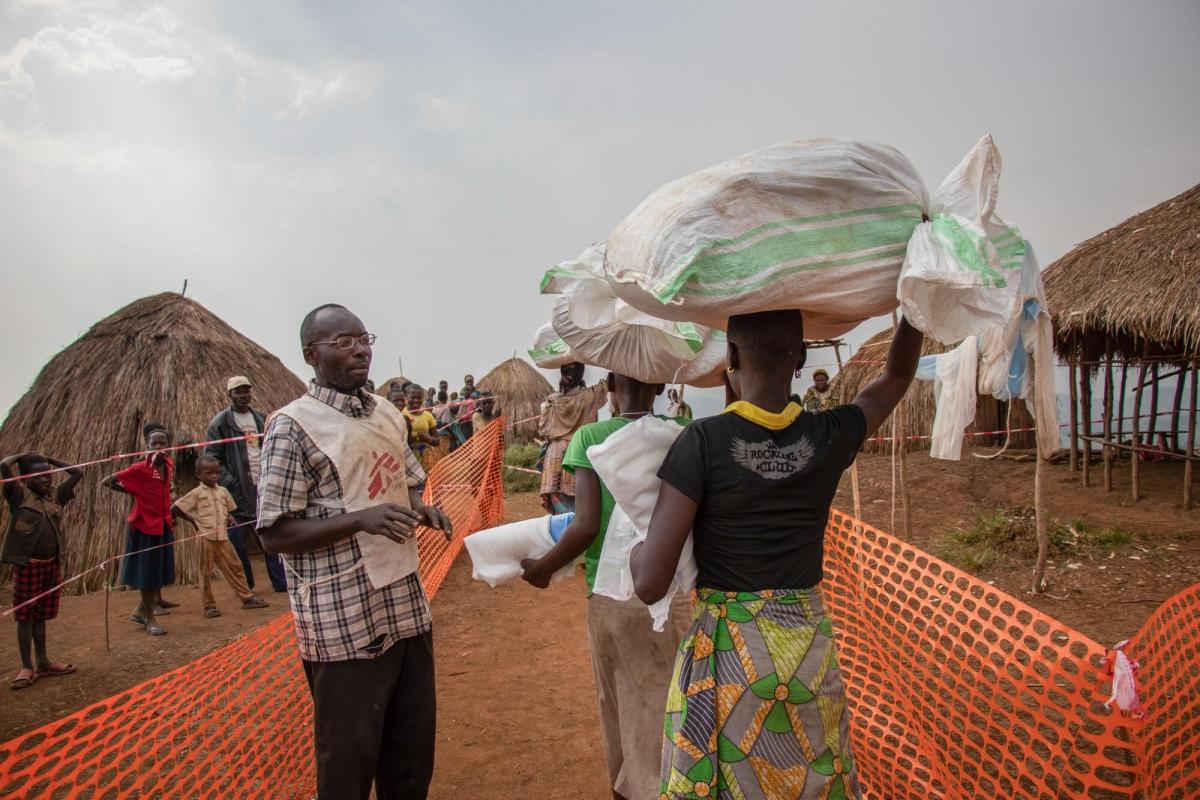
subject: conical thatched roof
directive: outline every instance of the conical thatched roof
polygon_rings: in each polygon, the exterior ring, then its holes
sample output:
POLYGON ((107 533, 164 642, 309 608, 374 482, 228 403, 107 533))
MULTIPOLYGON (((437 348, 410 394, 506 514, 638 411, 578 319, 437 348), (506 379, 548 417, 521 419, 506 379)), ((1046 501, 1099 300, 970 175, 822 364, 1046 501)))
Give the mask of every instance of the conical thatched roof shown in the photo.
MULTIPOLYGON (((892 339, 892 330, 886 329, 866 341, 833 380, 839 391, 842 402, 851 402, 860 390, 880 376, 892 339)), ((931 435, 936 408, 933 381, 914 380, 902 402, 906 413, 906 436, 931 435)), ((979 397, 974 421, 966 432, 988 431, 1004 429, 1009 421, 1013 428, 1033 427, 1033 420, 1022 400, 1013 404, 1010 420, 1006 409, 1003 414, 1001 402, 989 397, 979 397)), ((953 349, 925 337, 921 355, 941 354, 953 349)), ((1033 432, 1013 434, 1010 447, 1034 447, 1033 432)), ((978 436, 966 440, 973 445, 993 445, 1003 443, 1004 438, 978 436)), ((875 437, 892 437, 894 417, 889 417, 876 433, 875 437)), ((870 452, 891 451, 891 442, 867 443, 863 450, 870 452)), ((908 450, 928 450, 931 443, 927 438, 908 443, 908 450)))
POLYGON ((1065 357, 1073 351, 1084 361, 1096 361, 1104 354, 1106 333, 1112 335, 1116 352, 1131 359, 1143 356, 1148 345, 1152 355, 1179 355, 1200 351, 1200 184, 1175 197, 1138 214, 1081 244, 1045 269, 1043 277, 1056 335, 1056 350, 1065 357))
MULTIPOLYGON (((212 416, 227 405, 226 380, 233 375, 246 375, 254 385, 255 408, 268 413, 302 394, 305 385, 273 355, 241 334, 194 301, 170 292, 139 299, 98 323, 47 363, 0 428, 0 454, 35 450, 74 463, 142 449, 141 425, 152 420, 168 425, 174 444, 189 436, 201 441, 212 416)), ((88 468, 65 515, 64 577, 77 573, 123 550, 129 499, 99 486, 101 478, 131 463, 127 460, 88 468)), ((195 546, 185 545, 176 548, 180 581, 194 581, 198 577, 195 546)), ((96 573, 85 583, 88 590, 103 584, 103 573, 96 573)))
MULTIPOLYGON (((481 390, 489 391, 496 395, 506 418, 512 422, 516 422, 538 416, 542 404, 553 390, 549 382, 527 361, 514 357, 497 366, 476 383, 481 390)), ((509 441, 531 442, 537 433, 537 420, 517 424, 509 433, 509 441)))

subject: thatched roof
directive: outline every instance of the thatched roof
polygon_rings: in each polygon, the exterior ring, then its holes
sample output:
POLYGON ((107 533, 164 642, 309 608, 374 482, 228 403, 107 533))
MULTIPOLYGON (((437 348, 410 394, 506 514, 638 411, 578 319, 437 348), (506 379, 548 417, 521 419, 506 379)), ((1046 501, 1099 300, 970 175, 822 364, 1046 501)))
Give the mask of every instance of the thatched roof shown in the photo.
MULTIPOLYGON (((553 391, 551 384, 527 361, 515 357, 501 363, 476 383, 481 390, 489 391, 496 395, 506 418, 512 423, 538 416, 541 405, 553 391)), ((536 420, 521 423, 509 432, 509 441, 530 442, 536 436, 538 425, 536 420)))
POLYGON ((1117 354, 1136 359, 1147 351, 1158 356, 1194 353, 1200 350, 1200 184, 1175 197, 1140 213, 1081 244, 1045 269, 1043 277, 1056 335, 1056 350, 1065 357, 1073 351, 1084 361, 1095 361, 1105 352, 1104 337, 1111 334, 1117 354))
MULTIPOLYGON (((269 413, 303 393, 305 384, 268 351, 242 335, 194 301, 172 292, 139 299, 98 323, 44 366, 32 385, 12 409, 0 432, 0 454, 36 450, 72 463, 142 449, 141 425, 152 420, 167 424, 174 442, 203 439, 211 417, 229 403, 225 387, 228 376, 245 375, 252 381, 256 408, 269 413)), ((120 461, 89 468, 65 514, 64 576, 73 575, 123 550, 129 499, 99 486, 101 478, 131 462, 120 461)), ((194 546, 177 547, 177 563, 181 581, 196 581, 198 573, 194 546)), ((103 573, 96 573, 85 588, 96 589, 103 583, 103 573)))
MULTIPOLYGON (((886 329, 866 341, 832 381, 839 391, 842 402, 851 402, 860 390, 881 375, 892 338, 892 330, 886 329)), ((927 435, 932 432, 936 407, 933 381, 914 380, 903 401, 906 417, 905 436, 927 435)), ((966 432, 988 431, 1003 429, 1010 420, 1013 428, 1033 427, 1033 420, 1022 400, 1014 404, 1009 421, 1007 411, 1002 415, 1000 402, 990 397, 979 397, 974 421, 966 432)), ((921 355, 940 354, 953 349, 925 337, 921 355)), ((1034 447, 1033 432, 1012 435, 1011 447, 1034 447)), ((995 445, 1003 442, 1003 437, 980 437, 968 438, 968 443, 975 445, 995 445)), ((890 416, 874 436, 878 437, 892 437, 894 417, 890 416)), ((862 449, 869 452, 890 451, 891 442, 869 443, 862 449)), ((928 438, 908 443, 908 450, 928 450, 931 443, 928 438)))

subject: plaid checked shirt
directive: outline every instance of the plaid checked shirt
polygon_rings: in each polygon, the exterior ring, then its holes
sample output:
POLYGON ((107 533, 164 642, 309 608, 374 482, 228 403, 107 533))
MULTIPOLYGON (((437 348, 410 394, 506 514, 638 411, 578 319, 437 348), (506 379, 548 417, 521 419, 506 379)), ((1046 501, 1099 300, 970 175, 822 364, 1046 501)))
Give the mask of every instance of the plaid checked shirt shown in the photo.
MULTIPOLYGON (((395 641, 429 632, 432 624, 430 609, 417 572, 378 590, 371 586, 364 568, 330 579, 351 569, 363 555, 353 535, 333 545, 310 552, 284 555, 285 562, 308 586, 289 576, 288 589, 294 614, 299 648, 303 660, 323 662, 373 658, 385 652, 395 641)), ((335 466, 291 417, 274 414, 268 424, 262 444, 258 512, 258 527, 268 527, 281 517, 326 518, 345 512, 317 504, 322 500, 341 500, 343 490, 335 466)), ((352 396, 309 383, 308 394, 351 418, 370 416, 377 402, 362 390, 352 396)), ((420 486, 427 477, 406 443, 404 449, 408 486, 420 486)))

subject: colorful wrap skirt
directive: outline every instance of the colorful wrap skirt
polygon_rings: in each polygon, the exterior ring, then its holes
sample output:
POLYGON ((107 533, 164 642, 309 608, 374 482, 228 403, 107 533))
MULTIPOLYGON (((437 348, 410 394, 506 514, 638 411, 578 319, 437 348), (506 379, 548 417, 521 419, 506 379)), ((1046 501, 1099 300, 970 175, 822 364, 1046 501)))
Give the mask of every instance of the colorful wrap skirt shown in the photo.
POLYGON ((573 474, 565 471, 562 467, 562 461, 570 441, 569 438, 549 441, 544 455, 540 491, 540 495, 550 495, 559 494, 573 497, 575 493, 575 478, 573 474))
POLYGON ((699 589, 693 625, 680 644, 667 703, 660 789, 662 798, 715 798, 735 800, 818 798, 825 800, 859 797, 860 791, 850 752, 843 685, 838 667, 832 624, 816 590, 767 590, 751 593, 699 589))
POLYGON ((60 581, 60 560, 56 557, 48 560, 31 560, 28 564, 12 566, 13 607, 22 606, 13 613, 17 622, 42 621, 51 620, 57 617, 59 609, 61 590, 55 588, 60 581), (31 603, 34 598, 40 598, 31 603))

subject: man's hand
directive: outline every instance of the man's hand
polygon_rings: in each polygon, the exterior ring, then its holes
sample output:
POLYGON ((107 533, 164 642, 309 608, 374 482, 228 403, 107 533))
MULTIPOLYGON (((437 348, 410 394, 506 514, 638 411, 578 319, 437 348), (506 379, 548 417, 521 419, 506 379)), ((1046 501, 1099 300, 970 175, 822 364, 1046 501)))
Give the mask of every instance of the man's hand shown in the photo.
POLYGON ((369 534, 383 536, 403 545, 414 534, 416 526, 421 523, 421 516, 418 512, 395 503, 384 503, 355 512, 357 528, 369 534))
POLYGON ((522 559, 521 566, 523 570, 522 579, 536 588, 544 589, 548 587, 551 577, 551 573, 547 572, 540 568, 540 562, 536 559, 522 559))
POLYGON ((452 524, 448 516, 439 508, 435 506, 422 504, 416 510, 421 517, 422 524, 430 528, 442 531, 446 541, 450 541, 453 537, 453 531, 452 524))

